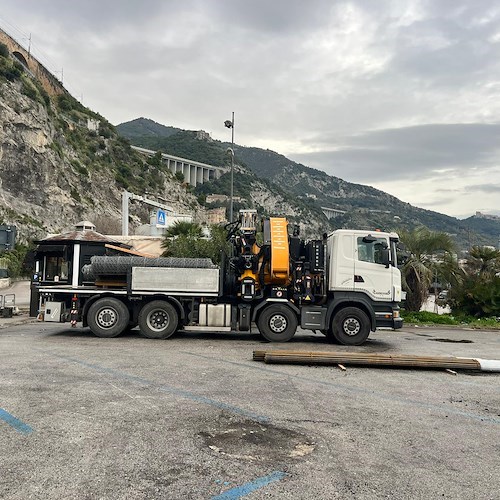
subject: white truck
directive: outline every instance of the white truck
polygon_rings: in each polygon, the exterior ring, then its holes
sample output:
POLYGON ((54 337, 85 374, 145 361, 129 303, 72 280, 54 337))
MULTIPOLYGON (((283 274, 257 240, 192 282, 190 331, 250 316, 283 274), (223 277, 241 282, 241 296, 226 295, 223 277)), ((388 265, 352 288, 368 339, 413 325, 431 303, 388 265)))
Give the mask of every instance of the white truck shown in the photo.
POLYGON ((79 320, 99 337, 116 337, 129 328, 138 325, 141 334, 149 338, 166 339, 178 331, 250 331, 255 323, 263 338, 271 342, 286 342, 294 336, 300 324, 301 329, 319 331, 333 341, 347 345, 359 345, 365 342, 371 332, 381 327, 396 329, 403 327, 398 303, 401 299, 401 275, 397 265, 397 234, 377 231, 337 230, 317 240, 304 241, 299 238, 297 229, 289 236, 286 218, 274 217, 262 221, 262 233, 257 231, 257 213, 253 210, 240 211, 240 220, 227 226, 231 252, 223 256, 221 266, 216 266, 208 259, 148 258, 124 256, 93 256, 90 264, 80 267, 78 259, 80 249, 74 248, 75 259, 68 266, 73 275, 67 283, 33 284, 36 292, 32 295, 38 303, 45 321, 71 321, 74 326, 79 320))

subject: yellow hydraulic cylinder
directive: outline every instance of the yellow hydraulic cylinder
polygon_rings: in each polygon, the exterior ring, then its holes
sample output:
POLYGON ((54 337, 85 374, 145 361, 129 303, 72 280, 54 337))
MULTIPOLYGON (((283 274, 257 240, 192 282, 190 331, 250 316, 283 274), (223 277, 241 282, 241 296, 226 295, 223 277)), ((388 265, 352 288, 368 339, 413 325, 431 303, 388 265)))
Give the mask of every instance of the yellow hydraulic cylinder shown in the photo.
POLYGON ((285 282, 289 280, 290 263, 289 260, 289 247, 287 226, 288 224, 285 218, 271 218, 270 219, 271 245, 271 278, 273 282, 285 282))

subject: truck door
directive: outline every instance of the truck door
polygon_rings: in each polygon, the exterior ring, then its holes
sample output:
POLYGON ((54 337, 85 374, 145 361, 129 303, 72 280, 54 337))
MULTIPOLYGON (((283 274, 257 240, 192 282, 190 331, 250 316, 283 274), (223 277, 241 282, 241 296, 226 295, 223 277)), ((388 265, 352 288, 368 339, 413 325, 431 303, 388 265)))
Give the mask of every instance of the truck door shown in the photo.
POLYGON ((340 230, 333 233, 328 241, 329 269, 329 290, 354 291, 354 263, 356 256, 354 253, 354 246, 355 244, 353 234, 340 230))
POLYGON ((370 296, 370 298, 376 301, 391 301, 392 297, 393 279, 393 274, 390 267, 386 267, 386 263, 383 258, 384 251, 389 247, 389 241, 384 237, 380 237, 369 235, 358 235, 355 237, 354 262, 354 285, 355 291, 363 292, 370 296))

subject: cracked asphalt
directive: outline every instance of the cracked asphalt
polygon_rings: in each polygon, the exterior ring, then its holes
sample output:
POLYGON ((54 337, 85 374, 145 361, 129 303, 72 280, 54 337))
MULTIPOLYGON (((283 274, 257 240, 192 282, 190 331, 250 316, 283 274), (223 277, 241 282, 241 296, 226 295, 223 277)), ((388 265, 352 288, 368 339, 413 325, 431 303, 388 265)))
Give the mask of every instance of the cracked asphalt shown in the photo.
POLYGON ((0 331, 0 498, 5 499, 157 499, 206 499, 228 492, 225 498, 362 499, 452 498, 497 499, 500 485, 500 374, 393 369, 318 367, 290 365, 267 365, 252 361, 252 350, 269 348, 446 355, 500 359, 500 332, 408 327, 396 332, 379 331, 363 346, 351 348, 327 344, 324 337, 302 332, 287 344, 263 344, 257 335, 221 334, 179 334, 166 341, 145 340, 135 330, 115 339, 96 339, 88 329, 71 329, 66 325, 37 323, 8 326, 0 331))

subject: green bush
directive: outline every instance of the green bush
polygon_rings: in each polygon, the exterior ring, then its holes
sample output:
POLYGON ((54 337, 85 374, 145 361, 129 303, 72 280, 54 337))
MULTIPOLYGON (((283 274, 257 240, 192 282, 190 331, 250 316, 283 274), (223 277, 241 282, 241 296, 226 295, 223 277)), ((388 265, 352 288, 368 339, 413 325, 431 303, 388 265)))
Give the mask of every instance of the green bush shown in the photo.
POLYGON ((215 264, 221 264, 221 252, 224 251, 227 255, 230 251, 229 244, 226 239, 227 232, 222 226, 214 225, 210 227, 211 233, 211 237, 207 239, 200 238, 194 235, 190 235, 182 234, 173 239, 165 239, 163 246, 165 249, 163 256, 195 258, 210 258, 215 264))
POLYGON ((495 276, 489 279, 478 276, 468 276, 460 287, 452 291, 451 303, 453 311, 459 311, 463 313, 477 318, 481 317, 500 316, 500 277, 495 276))
POLYGON ((0 57, 8 58, 9 56, 9 50, 7 46, 3 43, 0 42, 0 57))
POLYGON ((424 311, 417 312, 413 311, 408 311, 402 310, 401 315, 405 322, 414 323, 446 324, 447 325, 457 325, 461 323, 453 315, 445 314, 439 315, 440 314, 424 311))
POLYGON ((14 81, 20 78, 23 72, 22 66, 15 64, 8 60, 4 59, 0 61, 0 75, 10 81, 14 81))
POLYGON ((21 90, 23 94, 24 94, 33 100, 38 100, 38 93, 36 89, 32 84, 27 82, 23 80, 21 90))
POLYGON ((66 94, 61 94, 57 96, 57 104, 60 110, 62 111, 69 112, 73 109, 74 105, 74 99, 70 98, 70 96, 66 94))
POLYGON ((16 244, 14 250, 2 252, 1 254, 2 261, 6 262, 10 277, 15 278, 29 276, 32 271, 26 267, 26 258, 27 254, 30 249, 28 246, 20 244, 16 244))
POLYGON ((457 314, 444 314, 440 315, 435 313, 425 311, 415 312, 402 310, 401 315, 406 325, 407 324, 445 325, 465 326, 477 329, 489 328, 500 329, 500 318, 495 316, 489 317, 477 318, 463 313, 457 314))

